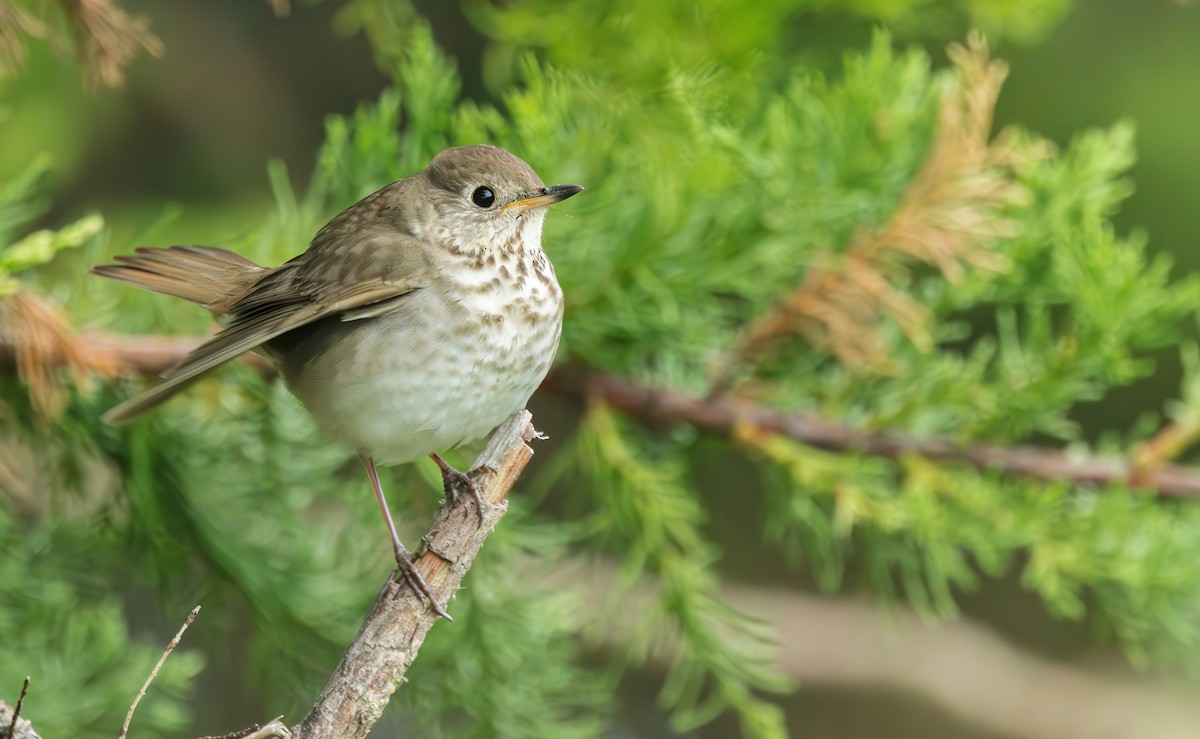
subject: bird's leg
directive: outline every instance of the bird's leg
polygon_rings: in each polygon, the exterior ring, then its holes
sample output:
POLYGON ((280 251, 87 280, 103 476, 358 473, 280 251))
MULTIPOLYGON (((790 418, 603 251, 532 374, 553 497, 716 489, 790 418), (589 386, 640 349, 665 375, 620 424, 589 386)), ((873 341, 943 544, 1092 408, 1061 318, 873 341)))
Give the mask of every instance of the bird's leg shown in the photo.
POLYGON ((369 476, 377 501, 389 530, 397 564, 405 579, 413 589, 428 602, 435 613, 448 621, 453 621, 449 614, 438 604, 424 578, 415 565, 411 552, 404 546, 399 537, 393 520, 389 511, 374 463, 371 457, 364 454, 359 454, 369 476))
POLYGON ((444 461, 438 454, 434 453, 429 456, 438 466, 442 473, 445 496, 454 505, 460 504, 464 495, 470 495, 478 516, 478 525, 482 527, 484 510, 486 504, 482 492, 476 482, 467 474, 456 469, 444 461))

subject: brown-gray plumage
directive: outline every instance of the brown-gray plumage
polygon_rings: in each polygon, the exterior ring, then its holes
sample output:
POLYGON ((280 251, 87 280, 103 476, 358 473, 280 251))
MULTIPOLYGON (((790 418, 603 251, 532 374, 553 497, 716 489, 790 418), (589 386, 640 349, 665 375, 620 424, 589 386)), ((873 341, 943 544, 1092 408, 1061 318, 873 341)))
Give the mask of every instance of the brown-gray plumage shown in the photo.
POLYGON ((224 329, 191 353, 158 384, 112 410, 105 418, 122 422, 156 407, 210 370, 252 349, 276 359, 291 391, 305 404, 324 433, 360 452, 390 527, 398 561, 415 588, 429 595, 393 527, 374 473, 374 460, 398 464, 429 455, 441 466, 449 495, 463 488, 465 477, 442 462, 436 453, 483 436, 523 405, 548 371, 561 333, 562 293, 540 244, 545 208, 582 190, 574 185, 546 187, 527 164, 504 150, 489 145, 446 149, 419 173, 385 187, 342 212, 321 229, 305 252, 277 268, 263 267, 227 250, 197 246, 138 249, 135 256, 116 258, 117 264, 93 268, 96 274, 198 303, 213 312, 224 329))

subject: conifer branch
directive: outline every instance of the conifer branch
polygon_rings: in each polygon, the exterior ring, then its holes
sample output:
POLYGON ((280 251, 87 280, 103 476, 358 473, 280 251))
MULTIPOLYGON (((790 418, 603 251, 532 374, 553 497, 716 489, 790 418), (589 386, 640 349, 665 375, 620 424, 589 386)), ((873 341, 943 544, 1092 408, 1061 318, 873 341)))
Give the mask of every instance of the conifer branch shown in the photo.
POLYGON ((10 74, 20 69, 26 55, 25 36, 44 36, 44 26, 22 9, 5 0, 0 0, 0 75, 10 74))
POLYGON ((1001 271, 1008 263, 991 249, 997 240, 1015 234, 1015 225, 1004 210, 1028 199, 1028 193, 1010 175, 1014 167, 1026 159, 1044 157, 1049 151, 1044 144, 1023 151, 1006 133, 989 140, 993 113, 1008 67, 990 58, 983 37, 973 33, 965 47, 954 43, 947 50, 958 71, 958 78, 942 97, 937 128, 928 156, 912 180, 889 221, 879 228, 862 227, 839 256, 827 255, 808 270, 804 283, 780 298, 774 308, 744 329, 738 343, 717 362, 710 396, 722 396, 734 385, 738 371, 751 368, 769 347, 787 337, 799 335, 818 346, 828 348, 846 365, 887 369, 880 345, 878 327, 884 316, 893 320, 916 346, 929 347, 928 311, 897 286, 912 264, 934 265, 948 281, 961 280, 967 266, 1001 271))
MULTIPOLYGON (((960 444, 944 439, 915 436, 895 431, 865 431, 814 415, 786 413, 734 398, 701 398, 580 367, 567 366, 554 369, 543 384, 545 390, 576 400, 596 398, 629 415, 651 423, 686 424, 705 431, 752 441, 756 433, 779 434, 806 445, 830 451, 845 451, 890 459, 912 454, 939 461, 958 462, 1007 475, 1099 486, 1119 484, 1169 497, 1200 498, 1200 467, 1175 464, 1144 465, 1117 455, 1076 454, 1064 451, 1023 445, 960 444)), ((43 360, 65 364, 68 357, 84 356, 86 363, 118 373, 155 376, 171 368, 200 343, 198 339, 85 333, 71 337, 72 349, 58 352, 43 348, 43 360)), ((12 337, 0 333, 0 361, 12 366, 18 353, 12 337)), ((260 355, 246 354, 242 360, 266 376, 274 371, 260 355)))
MULTIPOLYGON (((85 75, 85 83, 90 89, 102 86, 118 88, 124 84, 125 70, 141 52, 157 58, 165 54, 165 44, 150 29, 150 23, 146 18, 129 14, 113 0, 56 0, 73 38, 69 40, 57 27, 56 19, 45 9, 38 9, 38 17, 7 0, 0 0, 0 76, 20 70, 26 55, 26 37, 48 39, 54 47, 61 47, 72 41, 85 75)), ((291 11, 291 0, 265 0, 266 5, 277 18, 287 17, 291 11)))
POLYGON ((19 378, 28 390, 33 407, 44 418, 54 418, 67 401, 59 371, 66 368, 78 386, 88 373, 111 377, 118 368, 99 353, 89 352, 87 343, 78 341, 63 312, 36 294, 24 290, 0 298, 0 350, 9 349, 19 378))
POLYGON ((163 42, 149 30, 149 22, 144 18, 130 15, 110 0, 58 0, 75 31, 77 54, 87 73, 87 81, 90 86, 120 87, 124 81, 124 69, 138 53, 144 51, 154 57, 160 57, 164 52, 163 42))
POLYGON ((855 452, 872 457, 897 458, 911 454, 934 460, 964 463, 981 470, 989 470, 1008 475, 1065 481, 1075 484, 1103 486, 1121 484, 1166 496, 1200 498, 1200 467, 1166 464, 1153 469, 1144 469, 1122 457, 1072 453, 1024 445, 957 444, 947 439, 919 437, 893 431, 865 431, 813 415, 783 413, 749 402, 732 399, 701 399, 671 389, 652 387, 632 380, 594 371, 567 368, 554 371, 543 386, 570 397, 595 397, 627 414, 652 422, 687 424, 699 429, 753 441, 758 434, 777 434, 810 446, 835 452, 855 452))
MULTIPOLYGON (((376 723, 437 618, 423 598, 404 582, 389 574, 363 625, 304 722, 292 729, 295 736, 310 739, 325 737, 364 737, 376 723)), ((515 414, 494 433, 484 451, 479 455, 470 473, 488 503, 480 522, 472 506, 443 506, 434 517, 431 528, 423 538, 425 552, 416 562, 437 601, 445 603, 454 595, 487 537, 507 511, 505 498, 533 453, 527 443, 537 435, 528 412, 523 410, 515 414)))

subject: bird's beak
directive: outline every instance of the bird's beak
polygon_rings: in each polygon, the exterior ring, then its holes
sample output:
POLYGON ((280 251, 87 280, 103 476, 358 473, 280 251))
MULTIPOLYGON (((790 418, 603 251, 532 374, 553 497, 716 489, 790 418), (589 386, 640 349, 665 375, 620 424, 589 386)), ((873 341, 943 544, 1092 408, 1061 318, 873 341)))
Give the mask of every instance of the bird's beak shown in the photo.
POLYGON ((502 210, 515 209, 519 215, 536 208, 547 206, 560 202, 585 189, 578 185, 569 184, 543 187, 540 192, 535 195, 518 200, 506 206, 502 210))

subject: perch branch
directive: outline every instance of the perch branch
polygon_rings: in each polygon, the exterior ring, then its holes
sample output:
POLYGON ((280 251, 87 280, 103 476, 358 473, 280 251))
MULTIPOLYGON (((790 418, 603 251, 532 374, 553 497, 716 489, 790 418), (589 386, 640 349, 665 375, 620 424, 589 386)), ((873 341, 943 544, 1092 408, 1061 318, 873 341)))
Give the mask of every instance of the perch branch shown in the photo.
MULTIPOLYGON (((627 414, 649 422, 690 425, 704 431, 725 435, 747 427, 785 436, 803 444, 831 451, 852 451, 868 456, 893 458, 911 454, 939 461, 958 462, 1002 474, 1101 486, 1119 483, 1170 497, 1200 498, 1200 468, 1187 465, 1167 464, 1144 467, 1119 456, 1070 453, 1052 449, 1019 445, 959 444, 944 439, 914 436, 894 431, 864 431, 812 415, 784 413, 733 398, 701 398, 596 371, 567 366, 554 368, 542 389, 575 400, 591 397, 600 399, 627 414)), ((76 350, 97 367, 116 367, 118 373, 154 376, 172 367, 200 343, 199 339, 83 333, 72 338, 76 350)), ((0 335, 0 361, 12 366, 15 352, 10 337, 0 335)), ((249 353, 242 360, 266 376, 274 372, 265 359, 249 353)))
MULTIPOLYGON (((307 717, 293 731, 295 736, 310 739, 327 737, 364 738, 382 713, 437 618, 422 597, 411 588, 389 575, 358 633, 307 717)), ((457 590, 486 538, 507 511, 505 497, 534 452, 526 443, 536 436, 528 411, 519 411, 496 431, 474 465, 470 474, 488 503, 479 522, 473 508, 466 506, 443 506, 434 517, 430 531, 423 538, 425 552, 416 562, 438 602, 447 602, 457 590)))

